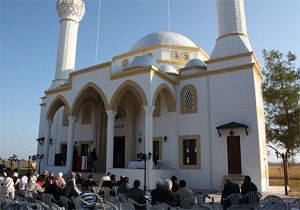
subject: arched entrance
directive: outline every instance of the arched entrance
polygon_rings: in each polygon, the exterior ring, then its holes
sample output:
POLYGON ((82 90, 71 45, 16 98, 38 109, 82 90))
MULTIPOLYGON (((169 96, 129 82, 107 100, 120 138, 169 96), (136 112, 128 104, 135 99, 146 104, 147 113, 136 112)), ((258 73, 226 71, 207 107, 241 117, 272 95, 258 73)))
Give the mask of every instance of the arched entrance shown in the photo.
POLYGON ((144 152, 144 146, 143 142, 137 140, 139 136, 143 136, 144 126, 144 111, 143 106, 147 104, 146 97, 141 87, 137 84, 131 81, 127 81, 119 87, 115 93, 112 98, 111 106, 112 110, 117 112, 114 122, 113 157, 113 168, 127 168, 130 160, 136 160, 137 153, 144 152))
POLYGON ((79 158, 87 156, 94 148, 96 149, 97 159, 95 165, 97 171, 101 172, 105 172, 106 167, 106 143, 107 121, 106 109, 107 107, 107 101, 101 89, 96 85, 92 83, 89 83, 83 87, 77 96, 73 104, 72 108, 71 115, 77 117, 77 126, 75 130, 75 135, 74 141, 78 142, 76 146, 77 146, 78 154, 79 158))

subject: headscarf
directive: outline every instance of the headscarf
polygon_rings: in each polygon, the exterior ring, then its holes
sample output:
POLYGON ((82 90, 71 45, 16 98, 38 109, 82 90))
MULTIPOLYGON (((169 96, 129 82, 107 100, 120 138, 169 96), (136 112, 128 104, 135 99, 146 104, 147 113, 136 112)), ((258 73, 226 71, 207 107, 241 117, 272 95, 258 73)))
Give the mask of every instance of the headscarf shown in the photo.
POLYGON ((28 177, 26 176, 22 176, 18 186, 18 189, 21 191, 25 190, 25 186, 28 182, 28 177))

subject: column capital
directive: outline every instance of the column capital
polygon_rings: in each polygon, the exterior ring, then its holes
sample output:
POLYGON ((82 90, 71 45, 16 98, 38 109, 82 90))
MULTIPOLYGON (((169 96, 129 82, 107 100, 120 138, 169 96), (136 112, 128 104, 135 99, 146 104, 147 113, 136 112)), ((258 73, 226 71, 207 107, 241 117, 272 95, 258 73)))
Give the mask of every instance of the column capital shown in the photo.
POLYGON ((73 20, 79 23, 84 15, 85 11, 85 5, 83 1, 81 0, 58 0, 57 2, 56 9, 57 7, 57 12, 61 20, 73 20))
POLYGON ((110 110, 106 111, 109 121, 110 120, 114 120, 117 113, 117 112, 113 110, 110 110))
POLYGON ((76 116, 68 116, 69 124, 75 124, 75 123, 78 119, 78 117, 76 116))
POLYGON ((153 116, 153 112, 155 108, 154 106, 143 106, 145 113, 145 115, 152 116, 153 116))

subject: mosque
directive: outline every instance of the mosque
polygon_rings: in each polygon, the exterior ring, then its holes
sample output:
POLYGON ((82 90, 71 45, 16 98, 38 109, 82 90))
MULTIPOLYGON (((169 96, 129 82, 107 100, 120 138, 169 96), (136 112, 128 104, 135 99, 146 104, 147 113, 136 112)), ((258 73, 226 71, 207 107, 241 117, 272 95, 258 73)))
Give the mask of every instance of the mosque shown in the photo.
POLYGON ((170 32, 154 32, 140 39, 128 51, 113 57, 110 61, 81 69, 75 69, 75 60, 78 26, 85 13, 85 6, 83 0, 57 0, 57 10, 60 20, 60 35, 57 56, 55 77, 50 87, 42 98, 37 153, 44 156, 40 165, 42 170, 68 172, 74 167, 74 149, 80 158, 79 169, 87 169, 83 162, 90 151, 95 147, 97 155, 96 168, 99 173, 110 172, 117 175, 128 175, 131 180, 138 179, 149 189, 154 188, 157 178, 166 179, 175 174, 179 179, 187 179, 188 186, 197 189, 218 189, 224 177, 250 175, 260 191, 264 191, 268 186, 268 169, 262 91, 262 78, 261 67, 251 46, 247 32, 243 0, 217 0, 218 34, 213 52, 209 55, 191 40, 181 34, 170 32), (141 158, 145 160, 137 161, 141 158))

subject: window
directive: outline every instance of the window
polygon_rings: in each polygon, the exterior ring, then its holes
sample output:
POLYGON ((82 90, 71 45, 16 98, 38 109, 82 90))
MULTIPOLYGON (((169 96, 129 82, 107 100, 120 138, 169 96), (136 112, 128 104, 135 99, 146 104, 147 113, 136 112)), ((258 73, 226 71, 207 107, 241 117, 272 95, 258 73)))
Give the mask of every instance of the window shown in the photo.
POLYGON ((188 61, 190 58, 190 56, 188 52, 183 52, 182 55, 182 60, 184 61, 188 61))
POLYGON ((83 105, 82 111, 82 115, 81 124, 91 124, 92 122, 92 108, 90 104, 88 103, 87 103, 83 105))
POLYGON ((189 135, 185 136, 180 136, 179 139, 179 167, 183 169, 199 169, 201 168, 200 149, 200 136, 198 135, 189 135))
POLYGON ((153 161, 156 167, 158 166, 158 160, 162 160, 163 159, 162 156, 162 137, 154 137, 153 140, 153 152, 152 150, 153 157, 153 161))
POLYGON ((197 163, 197 152, 196 143, 196 139, 189 139, 187 140, 183 140, 183 164, 186 165, 196 165, 197 163))
POLYGON ((66 108, 64 108, 63 112, 62 123, 63 128, 64 127, 69 126, 68 115, 66 108))
POLYGON ((129 64, 129 60, 128 59, 124 59, 122 62, 122 66, 123 68, 127 68, 129 64))
POLYGON ((181 91, 180 97, 181 109, 181 114, 185 114, 196 113, 197 111, 197 92, 195 87, 191 85, 186 85, 188 86, 183 87, 181 91))
POLYGON ((155 105, 153 113, 154 118, 155 117, 159 117, 160 116, 161 104, 161 99, 160 94, 158 94, 156 100, 155 101, 155 105))
POLYGON ((172 54, 172 60, 179 60, 180 59, 179 52, 177 51, 173 51, 172 54))

